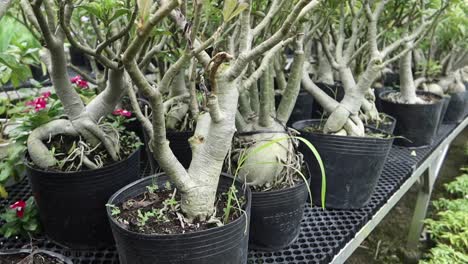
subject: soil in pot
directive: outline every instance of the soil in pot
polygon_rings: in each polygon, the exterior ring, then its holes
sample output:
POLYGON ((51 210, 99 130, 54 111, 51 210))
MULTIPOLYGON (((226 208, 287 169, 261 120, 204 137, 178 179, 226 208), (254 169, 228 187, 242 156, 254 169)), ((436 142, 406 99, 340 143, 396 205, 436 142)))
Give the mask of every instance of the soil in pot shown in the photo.
POLYGON ((408 104, 395 102, 395 98, 399 97, 397 93, 390 91, 380 94, 383 110, 386 114, 393 116, 397 121, 394 133, 394 135, 399 137, 395 139, 395 144, 408 147, 418 147, 432 144, 438 126, 443 104, 442 97, 428 92, 417 91, 417 95, 426 103, 420 104, 408 104))
POLYGON ((468 108, 468 104, 467 97, 468 92, 466 90, 465 92, 450 94, 450 99, 443 121, 445 123, 458 123, 462 121, 464 119, 465 115, 466 108, 468 108))
MULTIPOLYGON (((38 168, 30 162, 26 162, 26 174, 30 181, 32 192, 37 204, 41 221, 45 234, 52 240, 59 244, 76 249, 108 246, 114 243, 105 211, 105 205, 109 197, 117 190, 139 178, 139 148, 135 149, 126 147, 126 151, 132 150, 131 154, 122 154, 122 160, 116 162, 107 160, 106 155, 101 155, 101 162, 107 162, 107 165, 97 169, 83 169, 69 172, 69 168, 76 168, 79 159, 64 161, 58 165, 46 171, 38 168)), ((48 144, 50 149, 55 148, 56 153, 70 153, 78 144, 71 140, 61 136, 52 139, 48 144)))
POLYGON ((109 199, 107 211, 117 246, 121 263, 136 263, 140 264, 151 263, 189 263, 193 264, 202 263, 224 263, 231 264, 246 263, 248 251, 248 221, 250 217, 250 205, 251 195, 249 189, 244 189, 241 183, 236 181, 237 196, 242 204, 242 210, 232 209, 228 222, 224 222, 222 226, 217 226, 224 217, 223 213, 228 200, 226 195, 233 182, 233 178, 223 174, 219 182, 216 217, 208 221, 200 221, 189 224, 184 221, 178 205, 180 201, 176 190, 170 184, 169 178, 162 173, 155 176, 148 177, 128 185, 117 192, 109 199))
POLYGON ((0 252, 0 264, 15 264, 19 263, 32 264, 72 264, 71 260, 65 258, 65 257, 52 252, 48 253, 45 251, 30 253, 24 252, 28 250, 20 250, 19 252, 15 252, 9 253, 0 252))
MULTIPOLYGON (((321 133, 320 124, 324 121, 316 119, 314 120, 305 120, 294 123, 292 127, 301 132, 301 136, 311 142, 315 147, 320 155, 325 167, 326 179, 325 208, 348 209, 355 209, 363 207, 370 199, 384 166, 385 160, 392 146, 393 138, 383 131, 368 127, 368 136, 364 137, 342 136, 325 134, 321 133)), ((321 186, 322 182, 320 168, 316 159, 311 154, 305 145, 301 143, 299 150, 304 154, 304 159, 309 166, 311 178, 311 188, 313 203, 320 206, 322 204, 321 193, 321 186)))

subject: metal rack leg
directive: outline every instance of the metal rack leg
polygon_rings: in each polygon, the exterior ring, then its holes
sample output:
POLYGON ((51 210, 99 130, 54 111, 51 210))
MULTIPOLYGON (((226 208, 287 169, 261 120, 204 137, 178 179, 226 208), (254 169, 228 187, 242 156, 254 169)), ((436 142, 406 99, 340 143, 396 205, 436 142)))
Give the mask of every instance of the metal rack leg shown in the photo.
POLYGON ((427 210, 429 203, 434 184, 437 178, 442 165, 448 150, 450 144, 447 144, 434 159, 432 164, 429 166, 428 171, 424 173, 421 177, 421 181, 420 188, 418 195, 411 225, 407 240, 407 249, 412 250, 416 250, 418 245, 420 236, 423 226, 423 222, 426 216, 427 210))

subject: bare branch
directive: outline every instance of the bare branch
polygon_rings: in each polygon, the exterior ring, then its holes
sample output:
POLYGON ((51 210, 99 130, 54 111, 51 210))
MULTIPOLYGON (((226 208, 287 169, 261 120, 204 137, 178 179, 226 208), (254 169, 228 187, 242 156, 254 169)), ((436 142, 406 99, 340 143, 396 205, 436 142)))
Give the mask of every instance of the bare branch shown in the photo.
POLYGON ((252 31, 252 37, 254 38, 258 36, 264 28, 266 28, 271 22, 273 18, 287 1, 275 0, 273 0, 271 4, 268 12, 264 18, 262 20, 252 31))

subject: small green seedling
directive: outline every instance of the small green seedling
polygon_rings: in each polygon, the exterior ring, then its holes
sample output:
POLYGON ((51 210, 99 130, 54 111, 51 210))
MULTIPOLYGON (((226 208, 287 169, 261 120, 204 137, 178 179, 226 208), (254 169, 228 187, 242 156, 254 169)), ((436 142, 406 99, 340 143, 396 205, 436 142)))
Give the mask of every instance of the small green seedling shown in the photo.
POLYGON ((111 216, 116 216, 120 214, 121 213, 120 208, 112 204, 106 204, 106 208, 107 207, 111 209, 111 216))
POLYGON ((157 184, 153 184, 149 186, 146 186, 148 192, 152 194, 156 192, 159 188, 157 184))
POLYGON ((169 191, 173 190, 172 189, 171 183, 168 181, 166 181, 165 185, 165 189, 169 191))

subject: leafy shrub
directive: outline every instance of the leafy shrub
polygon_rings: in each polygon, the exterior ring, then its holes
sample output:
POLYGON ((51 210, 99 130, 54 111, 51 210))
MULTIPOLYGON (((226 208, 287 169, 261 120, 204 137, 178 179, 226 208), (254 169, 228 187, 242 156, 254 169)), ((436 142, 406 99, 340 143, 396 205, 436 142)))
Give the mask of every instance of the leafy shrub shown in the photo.
MULTIPOLYGON (((437 212, 436 219, 427 219, 425 222, 432 239, 437 243, 436 247, 432 248, 427 256, 427 259, 420 262, 420 264, 468 263, 468 201, 467 197, 468 193, 468 174, 464 173, 452 182, 445 185, 445 188, 449 194, 453 195, 453 199, 449 199, 443 198, 436 201, 433 204, 437 212)), ((466 167, 461 171, 466 172, 466 167)))

